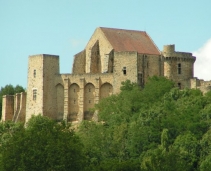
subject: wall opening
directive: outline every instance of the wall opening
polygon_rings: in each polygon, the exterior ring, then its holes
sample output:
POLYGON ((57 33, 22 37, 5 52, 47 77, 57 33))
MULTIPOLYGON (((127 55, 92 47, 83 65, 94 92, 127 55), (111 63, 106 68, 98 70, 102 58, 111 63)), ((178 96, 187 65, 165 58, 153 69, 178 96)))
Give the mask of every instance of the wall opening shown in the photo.
POLYGON ((138 85, 142 87, 143 85, 143 74, 142 73, 138 73, 138 85))
POLYGON ((124 68, 122 70, 124 75, 126 75, 127 71, 126 72, 126 67, 122 67, 124 68))
POLYGON ((181 83, 178 83, 178 88, 181 89, 181 83))
POLYGON ((87 120, 92 120, 92 119, 94 112, 90 110, 90 109, 94 108, 95 100, 95 88, 93 84, 92 83, 88 83, 88 85, 87 83, 84 89, 84 119, 87 120))
POLYGON ((33 100, 36 101, 37 97, 37 89, 33 89, 33 100))
POLYGON ((74 83, 70 85, 69 90, 69 108, 68 121, 77 121, 79 109, 79 93, 80 89, 78 85, 79 84, 74 83))
POLYGON ((64 88, 62 84, 58 84, 56 87, 57 99, 56 98, 57 102, 57 115, 58 113, 57 120, 61 121, 59 120, 63 120, 64 108, 64 88))
POLYGON ((181 74, 181 63, 179 63, 178 66, 178 74, 181 74))
POLYGON ((34 70, 33 75, 35 79, 36 77, 36 70, 34 70))

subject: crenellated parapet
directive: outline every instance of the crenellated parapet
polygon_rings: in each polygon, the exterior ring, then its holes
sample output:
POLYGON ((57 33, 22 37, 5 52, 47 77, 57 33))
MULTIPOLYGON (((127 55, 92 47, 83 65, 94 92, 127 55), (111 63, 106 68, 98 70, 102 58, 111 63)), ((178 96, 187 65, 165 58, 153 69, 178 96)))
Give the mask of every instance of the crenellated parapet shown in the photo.
POLYGON ((166 57, 163 58, 164 61, 186 61, 195 62, 196 58, 197 57, 191 56, 187 55, 189 56, 180 56, 182 57, 178 56, 166 57))
POLYGON ((165 76, 170 79, 171 79, 181 88, 190 87, 190 84, 189 79, 193 78, 193 66, 196 59, 196 57, 192 56, 192 53, 183 52, 179 52, 175 51, 175 45, 165 45, 163 48, 162 54, 162 58, 164 65, 164 76, 165 76))
POLYGON ((191 60, 195 61, 196 59, 196 57, 192 56, 192 53, 185 52, 181 52, 175 51, 175 45, 164 45, 163 49, 162 54, 164 58, 164 60, 191 60))

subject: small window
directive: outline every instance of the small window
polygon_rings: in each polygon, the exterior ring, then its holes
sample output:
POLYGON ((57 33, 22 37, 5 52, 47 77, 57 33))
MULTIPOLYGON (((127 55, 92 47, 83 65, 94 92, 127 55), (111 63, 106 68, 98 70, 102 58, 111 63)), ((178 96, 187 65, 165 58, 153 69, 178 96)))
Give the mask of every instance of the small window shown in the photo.
POLYGON ((126 75, 126 66, 125 68, 124 66, 122 70, 124 75, 126 75))
POLYGON ((178 66, 178 74, 181 74, 181 63, 179 63, 178 66))
POLYGON ((37 90, 35 88, 33 91, 33 100, 36 101, 37 95, 37 90))
POLYGON ((75 105, 76 101, 74 98, 74 103, 75 105))
POLYGON ((178 83, 178 88, 181 89, 181 83, 178 83))
POLYGON ((89 103, 91 103, 91 100, 89 100, 89 103))
POLYGON ((36 71, 35 69, 33 73, 34 77, 35 79, 36 77, 36 71))
POLYGON ((143 74, 142 73, 138 73, 138 81, 140 86, 144 85, 143 84, 143 74))
POLYGON ((142 73, 138 73, 138 81, 139 79, 142 83, 143 78, 142 73))

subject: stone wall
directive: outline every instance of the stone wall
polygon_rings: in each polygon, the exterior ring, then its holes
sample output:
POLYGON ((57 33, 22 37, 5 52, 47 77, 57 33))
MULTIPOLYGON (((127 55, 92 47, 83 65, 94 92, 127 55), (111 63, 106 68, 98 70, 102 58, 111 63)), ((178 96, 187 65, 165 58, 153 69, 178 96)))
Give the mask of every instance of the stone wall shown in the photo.
POLYGON ((56 102, 57 106, 56 104, 57 110, 56 108, 57 114, 57 120, 63 120, 64 110, 64 86, 61 84, 57 84, 56 87, 56 95, 57 97, 56 102))
POLYGON ((43 114, 43 55, 35 55, 33 56, 29 56, 28 65, 28 76, 27 95, 26 116, 26 121, 28 121, 31 117, 34 113, 34 115, 43 114))
POLYGON ((193 78, 193 66, 196 58, 190 53, 176 52, 173 50, 175 49, 174 45, 166 45, 168 46, 164 46, 164 49, 162 53, 163 54, 164 70, 164 76, 174 81, 181 88, 190 87, 190 79, 193 78))
POLYGON ((26 93, 24 92, 20 93, 18 93, 14 95, 7 95, 3 96, 2 109, 2 121, 3 121, 11 120, 15 122, 22 121, 20 122, 25 122, 26 108, 26 93))
POLYGON ((113 86, 113 91, 114 93, 118 93, 120 92, 121 82, 128 80, 129 80, 132 82, 137 82, 137 58, 138 56, 137 52, 114 52, 114 66, 113 75, 114 79, 113 86))
POLYGON ((90 73, 94 68, 91 65, 92 61, 91 60, 93 59, 93 55, 92 50, 95 45, 98 44, 99 50, 97 53, 99 53, 99 60, 97 60, 101 63, 98 65, 102 66, 99 68, 101 69, 100 73, 103 73, 108 71, 109 54, 113 49, 111 45, 107 40, 104 34, 101 30, 100 28, 97 28, 89 41, 85 49, 86 49, 86 73, 90 73))
POLYGON ((190 79, 190 88, 199 89, 204 93, 206 93, 211 90, 211 81, 205 81, 202 79, 198 79, 197 77, 193 77, 195 78, 190 79))
POLYGON ((76 122, 84 119, 89 120, 93 120, 94 118, 94 112, 89 109, 93 108, 96 103, 98 103, 101 98, 104 98, 112 94, 113 94, 113 75, 108 73, 101 74, 97 73, 99 74, 65 74, 57 75, 55 81, 55 85, 57 88, 57 99, 61 99, 57 101, 57 106, 59 106, 60 112, 58 110, 58 113, 59 117, 67 120, 68 121, 76 122))
POLYGON ((85 73, 86 57, 86 52, 84 49, 83 51, 79 53, 74 56, 74 61, 72 71, 73 74, 81 74, 85 73))
POLYGON ((55 76, 59 74, 59 57, 57 56, 49 55, 45 55, 43 59, 44 59, 43 79, 43 114, 53 119, 57 119, 57 97, 55 91, 56 93, 56 87, 54 86, 54 82, 55 76))
POLYGON ((20 92, 22 93, 18 93, 14 95, 14 115, 12 120, 15 122, 22 121, 20 122, 25 122, 26 108, 26 93, 24 92, 20 92))
POLYGON ((72 72, 74 74, 59 74, 59 57, 54 55, 35 55, 29 57, 27 94, 17 94, 15 97, 11 96, 4 96, 3 101, 3 114, 2 118, 5 120, 15 120, 13 121, 23 120, 27 121, 34 114, 41 114, 56 120, 60 120, 64 119, 68 121, 78 122, 84 119, 89 120, 95 120, 96 118, 94 112, 90 110, 101 99, 113 94, 120 93, 121 82, 128 80, 132 82, 136 82, 143 88, 149 77, 155 76, 164 76, 176 82, 180 88, 188 87, 195 88, 199 88, 204 91, 211 89, 211 81, 207 82, 193 78, 193 66, 196 58, 190 53, 176 52, 174 45, 166 45, 160 55, 144 54, 138 54, 138 52, 128 51, 120 52, 116 51, 109 42, 100 28, 97 28, 83 51, 75 55, 72 72))
POLYGON ((37 115, 40 114, 44 114, 54 119, 56 119, 57 115, 56 106, 56 88, 54 84, 54 80, 57 74, 58 76, 59 72, 59 57, 54 55, 48 55, 42 54, 44 55, 37 55, 31 56, 29 57, 28 72, 27 98, 26 117, 26 122, 33 114, 37 115))
POLYGON ((69 93, 68 91, 69 95, 69 108, 68 121, 77 121, 77 115, 79 112, 79 95, 80 89, 78 84, 76 83, 74 83, 70 85, 69 88, 69 93))
POLYGON ((11 120, 13 119, 14 111, 14 96, 12 95, 4 95, 2 101, 2 119, 0 120, 5 121, 11 120))
POLYGON ((138 84, 142 86, 147 82, 148 78, 154 76, 154 75, 159 76, 163 76, 163 63, 161 59, 161 56, 156 55, 142 54, 138 54, 138 84))
POLYGON ((18 116, 15 122, 22 121, 20 122, 25 122, 26 110, 26 99, 27 95, 26 92, 21 92, 20 95, 21 93, 20 102, 20 109, 18 115, 18 116))
POLYGON ((100 56, 99 45, 99 41, 96 41, 96 42, 92 48, 91 49, 91 54, 90 59, 91 57, 90 69, 90 73, 101 73, 101 61, 102 63, 100 56))

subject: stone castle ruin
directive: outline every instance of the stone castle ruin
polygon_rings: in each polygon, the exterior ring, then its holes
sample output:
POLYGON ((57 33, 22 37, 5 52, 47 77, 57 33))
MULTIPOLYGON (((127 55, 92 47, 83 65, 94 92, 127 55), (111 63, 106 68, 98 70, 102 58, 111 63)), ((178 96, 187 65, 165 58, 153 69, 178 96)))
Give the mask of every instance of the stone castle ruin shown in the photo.
POLYGON ((29 56, 28 69, 28 78, 27 93, 20 93, 13 96, 6 95, 3 97, 2 116, 2 121, 11 120, 15 122, 20 121, 26 122, 30 119, 32 115, 42 114, 56 120, 60 120, 64 119, 70 122, 79 122, 83 120, 93 120, 97 119, 97 114, 89 110, 101 99, 120 92, 121 82, 128 79, 132 82, 136 82, 139 86, 143 87, 149 77, 154 76, 164 76, 172 80, 177 84, 179 88, 198 88, 205 92, 209 90, 211 82, 207 82, 193 77, 195 57, 191 53, 181 52, 177 52, 174 45, 166 45, 161 52, 147 33, 143 31, 128 30, 98 27, 87 44, 84 50, 75 55, 72 74, 61 74, 59 66, 59 56, 45 54, 29 56))

